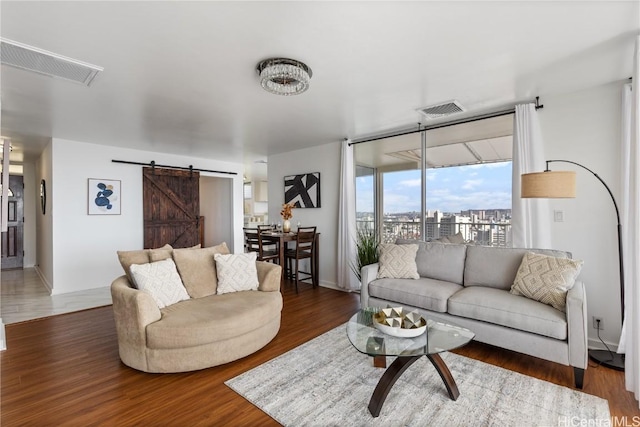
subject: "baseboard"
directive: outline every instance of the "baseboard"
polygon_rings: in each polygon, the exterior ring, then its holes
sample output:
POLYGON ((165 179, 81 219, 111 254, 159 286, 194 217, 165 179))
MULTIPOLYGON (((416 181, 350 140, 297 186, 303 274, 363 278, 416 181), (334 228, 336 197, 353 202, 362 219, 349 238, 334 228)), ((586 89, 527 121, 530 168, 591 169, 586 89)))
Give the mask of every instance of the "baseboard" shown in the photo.
MULTIPOLYGON (((588 349, 606 350, 605 346, 603 345, 601 341, 597 339, 593 339, 589 338, 588 341, 588 349)), ((613 344, 608 342, 605 342, 606 344, 612 352, 616 352, 617 350, 617 344, 613 344)))
POLYGON ((49 294, 51 295, 53 291, 53 287, 48 281, 45 277, 41 270, 40 270, 38 265, 35 265, 34 268, 35 270, 42 282, 48 290, 49 294))
POLYGON ((321 286, 327 288, 345 292, 351 292, 351 291, 338 287, 335 283, 324 281, 320 281, 319 286, 321 286))

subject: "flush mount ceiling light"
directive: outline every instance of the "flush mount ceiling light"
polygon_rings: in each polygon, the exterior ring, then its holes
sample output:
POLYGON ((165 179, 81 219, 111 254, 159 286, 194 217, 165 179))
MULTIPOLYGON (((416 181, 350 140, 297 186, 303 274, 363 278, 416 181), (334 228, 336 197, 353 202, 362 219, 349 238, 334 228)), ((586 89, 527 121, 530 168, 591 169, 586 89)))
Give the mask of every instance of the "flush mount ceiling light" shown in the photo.
POLYGON ((299 61, 285 58, 269 58, 258 63, 256 70, 260 77, 261 85, 267 91, 275 94, 288 96, 300 94, 306 91, 309 87, 309 82, 312 75, 312 70, 305 64, 299 61))

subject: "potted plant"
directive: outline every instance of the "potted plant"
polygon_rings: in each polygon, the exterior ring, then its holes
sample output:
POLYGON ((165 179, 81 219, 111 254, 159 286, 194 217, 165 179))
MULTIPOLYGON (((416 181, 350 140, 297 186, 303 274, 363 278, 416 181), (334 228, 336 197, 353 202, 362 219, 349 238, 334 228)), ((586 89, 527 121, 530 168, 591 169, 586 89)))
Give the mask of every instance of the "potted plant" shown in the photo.
POLYGON ((371 230, 358 230, 356 238, 356 261, 351 263, 350 266, 352 270, 357 277, 360 282, 361 280, 361 270, 363 266, 379 262, 378 261, 378 249, 379 241, 377 235, 371 230))

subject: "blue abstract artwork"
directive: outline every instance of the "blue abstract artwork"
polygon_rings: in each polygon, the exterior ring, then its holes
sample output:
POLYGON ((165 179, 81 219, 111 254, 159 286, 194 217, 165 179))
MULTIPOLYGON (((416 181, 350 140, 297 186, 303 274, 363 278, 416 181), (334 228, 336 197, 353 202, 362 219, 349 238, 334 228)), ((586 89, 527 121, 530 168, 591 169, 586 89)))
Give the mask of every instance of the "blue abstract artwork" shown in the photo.
POLYGON ((121 213, 120 204, 120 191, 121 182, 118 180, 94 179, 89 179, 88 192, 89 207, 88 212, 89 215, 118 215, 121 213))

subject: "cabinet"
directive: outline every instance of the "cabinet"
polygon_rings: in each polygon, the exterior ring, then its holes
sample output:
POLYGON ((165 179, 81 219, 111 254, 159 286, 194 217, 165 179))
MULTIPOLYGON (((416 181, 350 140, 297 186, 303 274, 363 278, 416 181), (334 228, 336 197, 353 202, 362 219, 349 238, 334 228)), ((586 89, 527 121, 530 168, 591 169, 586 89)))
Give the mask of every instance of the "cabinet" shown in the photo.
POLYGON ((258 181, 254 183, 253 193, 255 201, 260 202, 268 202, 268 185, 267 181, 258 181))

